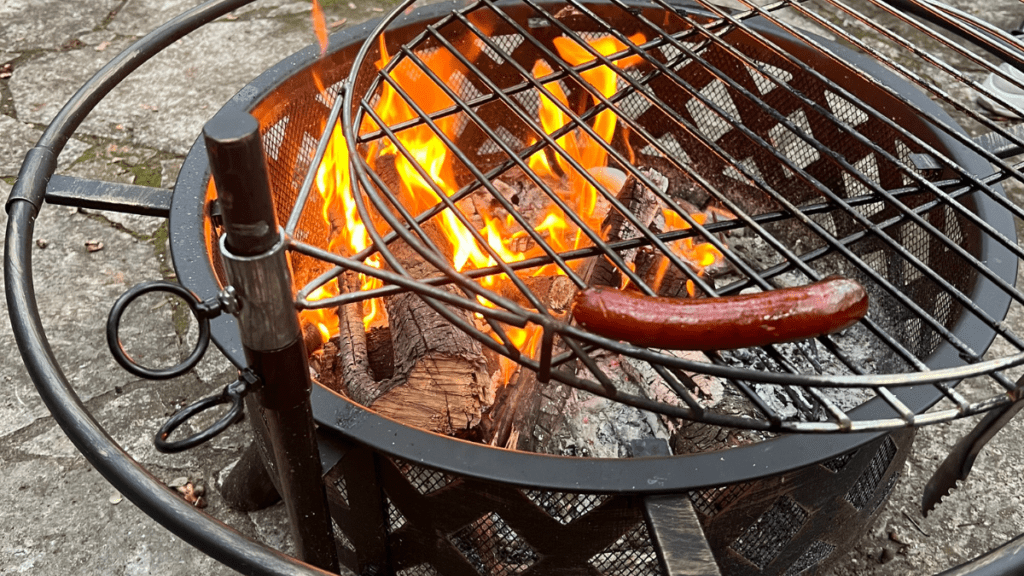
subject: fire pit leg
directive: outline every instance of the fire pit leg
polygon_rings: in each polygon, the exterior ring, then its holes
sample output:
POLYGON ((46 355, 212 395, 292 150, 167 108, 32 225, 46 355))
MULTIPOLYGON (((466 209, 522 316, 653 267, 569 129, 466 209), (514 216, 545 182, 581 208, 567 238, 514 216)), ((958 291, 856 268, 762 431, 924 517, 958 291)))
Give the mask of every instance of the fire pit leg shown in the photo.
POLYGON ((220 492, 230 506, 236 510, 248 512, 263 509, 281 500, 280 496, 264 464, 255 441, 249 444, 239 460, 223 480, 220 492))
POLYGON ((310 404, 311 382, 298 317, 293 303, 292 282, 283 236, 277 225, 257 120, 248 114, 228 107, 204 126, 204 137, 223 212, 224 231, 221 251, 229 283, 235 288, 240 303, 238 317, 243 347, 249 367, 260 377, 262 385, 246 398, 258 446, 285 502, 300 560, 337 573, 339 567, 310 404))

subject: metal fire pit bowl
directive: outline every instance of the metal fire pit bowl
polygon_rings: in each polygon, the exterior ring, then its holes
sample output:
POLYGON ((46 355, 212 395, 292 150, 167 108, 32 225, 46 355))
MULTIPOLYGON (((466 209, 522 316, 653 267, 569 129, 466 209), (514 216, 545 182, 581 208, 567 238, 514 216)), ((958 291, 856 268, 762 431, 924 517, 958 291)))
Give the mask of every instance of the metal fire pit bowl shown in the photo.
MULTIPOLYGON (((784 3, 732 13, 706 5, 586 3, 575 8, 605 18, 624 11, 623 32, 638 16, 654 22, 700 24, 717 39, 768 38, 801 63, 766 61, 775 90, 752 87, 768 99, 787 94, 823 105, 824 91, 797 73, 777 84, 788 67, 815 72, 848 108, 828 108, 826 113, 856 126, 863 111, 880 131, 845 170, 864 185, 843 184, 843 171, 826 175, 800 154, 803 128, 786 107, 773 143, 786 169, 837 194, 791 199, 796 209, 742 210, 751 229, 790 219, 809 223, 834 217, 828 231, 855 245, 854 212, 873 223, 867 235, 900 256, 864 264, 878 250, 866 250, 848 262, 902 306, 913 311, 895 330, 876 307, 868 316, 880 333, 895 336, 886 346, 902 351, 906 372, 820 374, 781 362, 785 370, 758 370, 719 363, 678 362, 667 355, 610 341, 507 304, 498 319, 544 324, 557 338, 578 340, 585 354, 599 346, 667 368, 717 374, 757 403, 753 384, 796 387, 825 409, 825 419, 786 419, 759 405, 760 415, 742 420, 668 403, 646 403, 561 376, 551 359, 523 363, 563 383, 670 416, 777 432, 844 432, 836 434, 788 434, 725 450, 673 456, 638 453, 627 459, 574 458, 503 450, 425 432, 388 420, 319 385, 311 395, 340 560, 358 573, 435 574, 675 574, 681 531, 696 529, 705 536, 681 540, 712 552, 721 574, 818 574, 864 532, 898 480, 917 425, 943 421, 1009 405, 1017 390, 1002 372, 1024 362, 1023 344, 1000 323, 1011 300, 1024 301, 1013 285, 1018 256, 1013 223, 1023 212, 1005 199, 997 183, 1007 178, 1023 179, 1016 166, 1001 159, 1024 149, 1022 139, 975 115, 972 119, 995 131, 987 147, 968 137, 908 72, 859 53, 865 46, 794 3, 784 3), (896 294, 920 276, 907 270, 938 270, 950 249, 971 266, 950 269, 939 293, 926 290, 909 299, 896 294), (818 387, 872 389, 877 397, 849 411, 832 407, 818 387), (783 8, 839 37, 839 43, 803 33, 775 16, 783 8), (978 400, 961 398, 952 387, 967 376, 992 384, 995 390, 978 400), (984 352, 996 337, 1012 346, 1013 354, 987 358, 984 352), (913 242, 908 219, 929 230, 913 242), (927 411, 945 396, 955 407, 927 411), (852 66, 844 72, 831 68, 837 57, 852 66), (881 160, 892 157, 895 168, 889 173, 881 160), (899 149, 892 131, 909 140, 899 149)), ((61 112, 28 157, 8 205, 7 292, 15 332, 30 373, 63 429, 117 489, 172 531, 224 563, 248 573, 315 573, 308 566, 238 535, 172 495, 110 440, 75 397, 47 345, 34 303, 29 261, 33 218, 44 200, 62 200, 46 191, 56 155, 87 112, 125 75, 175 39, 247 2, 208 2, 158 29, 106 66, 61 112)), ((299 202, 324 129, 340 118, 349 122, 365 113, 358 100, 377 88, 371 64, 384 31, 390 53, 414 54, 425 30, 466 6, 443 4, 394 13, 378 26, 365 25, 332 35, 325 58, 313 46, 276 65, 236 95, 221 112, 248 110, 260 121, 279 219, 285 227, 299 285, 298 308, 333 305, 369 295, 312 304, 304 296, 341 266, 360 267, 359 259, 326 254, 324 232, 306 217, 320 206, 299 202), (313 71, 334 98, 322 96, 312 79, 313 71), (314 208, 293 213, 296 204, 314 208)), ((185 160, 170 207, 171 245, 178 278, 201 299, 216 298, 222 286, 208 164, 201 139, 185 160)), ((491 37, 551 26, 562 3, 486 3, 470 5, 507 16, 487 24, 491 37)), ((927 19, 960 30, 987 50, 1005 56, 1017 47, 1006 35, 927 2, 909 4, 927 19)), ((812 277, 829 258, 782 252, 793 261, 751 274, 722 294, 752 286, 770 288, 775 277, 795 269, 812 277)), ((224 315, 213 322, 213 339, 234 363, 245 365, 235 321, 224 315)), ((368 166, 357 158, 352 172, 360 178, 362 211, 388 197, 368 166)), ((747 138, 775 128, 735 121, 712 96, 696 100, 747 138)), ((141 197, 106 205, 163 215, 165 198, 141 197)), ((473 291, 473 275, 458 274, 428 249, 424 253, 444 277, 473 291)), ((401 288, 436 298, 431 282, 390 277, 401 288)), ((737 172, 763 189, 775 186, 739 162, 737 172)), ((501 160, 474 158, 485 169, 499 169, 501 160)), ((694 225, 698 234, 710 240, 719 229, 694 225)), ((450 303, 472 309, 472 298, 450 303)), ((395 220, 400 236, 412 238, 395 220)), ((517 356, 509 346, 497 352, 517 356)))
MULTIPOLYGON (((812 574, 823 569, 865 529, 897 481, 913 437, 913 431, 870 432, 925 422, 914 418, 947 394, 952 372, 911 372, 894 376, 779 374, 702 364, 696 368, 739 380, 843 386, 940 382, 933 385, 894 388, 891 398, 907 411, 899 418, 891 403, 880 397, 852 410, 845 425, 720 419, 734 425, 814 432, 844 429, 869 432, 824 436, 787 436, 716 452, 616 460, 559 457, 502 450, 427 433, 387 420, 318 385, 313 392, 313 411, 331 451, 326 478, 345 563, 360 572, 384 566, 401 574, 455 573, 466 568, 556 573, 585 566, 602 573, 659 573, 653 539, 644 516, 645 494, 690 498, 721 569, 726 574, 812 574)), ((333 91, 342 91, 366 29, 333 37, 327 57, 318 59, 308 50, 276 66, 240 93, 227 107, 249 109, 261 122, 278 217, 297 244, 291 263, 305 294, 328 279, 334 266, 353 262, 325 254, 327 235, 318 198, 302 188, 325 127, 332 125, 342 102, 323 97, 313 77, 333 91), (292 212, 305 196, 307 209, 292 212)), ((989 174, 989 163, 966 145, 921 118, 932 118, 961 135, 953 120, 918 90, 866 57, 820 39, 869 78, 834 77, 820 51, 762 19, 744 21, 753 34, 765 34, 844 87, 879 108, 925 143, 921 149, 950 158, 967 174, 989 174), (872 83, 897 91, 898 99, 872 83)), ((209 217, 213 198, 205 151, 201 142, 189 154, 176 187, 171 221, 174 264, 183 283, 203 298, 220 290, 217 229, 209 217)), ((1008 249, 959 216, 933 216, 927 218, 990 267, 995 280, 1012 283, 1016 267, 1008 249)), ((986 350, 996 332, 927 290, 915 296, 936 317, 970 350, 986 350)), ((919 322, 911 329, 883 327, 909 342, 908 330, 916 330, 915 341, 906 345, 928 366, 990 373, 995 366, 966 367, 960 350, 939 338, 925 337, 919 322)), ((1010 298, 986 275, 946 268, 949 280, 989 317, 1003 318, 1010 298)), ((414 42, 425 27, 451 14, 452 6, 438 5, 391 17, 384 34, 390 48, 414 42)), ((479 23, 499 45, 522 30, 538 28, 538 11, 523 3, 506 3, 500 9, 510 20, 479 23)), ((989 194, 959 194, 961 204, 1012 240, 1012 220, 989 194)), ((915 160, 906 146, 887 175, 882 159, 875 183, 907 185, 899 171, 915 160)), ((928 242, 903 231, 899 243, 936 269, 944 265, 937 250, 928 261, 928 242)), ((229 355, 240 356, 236 330, 229 319, 213 327, 215 340, 229 355)), ((652 20, 664 20, 667 7, 638 4, 632 9, 652 20)), ((880 121, 873 136, 896 152, 896 136, 880 121)), ((644 358, 651 354, 582 335, 580 339, 644 358)), ((713 24, 715 17, 704 10, 676 7, 680 14, 713 24)), ((927 179, 957 181, 957 170, 930 169, 927 179)), ((619 6, 587 3, 586 7, 614 19, 619 6)), ((502 160, 474 158, 484 173, 502 160)), ((857 115, 855 105, 848 105, 833 111, 836 115, 857 115)), ((365 91, 370 81, 355 73, 351 81, 365 91)), ((642 405, 677 416, 679 408, 642 405)), ((841 173, 813 175, 833 184, 841 173)), ((981 405, 961 406, 957 416, 978 410, 981 405)), ((580 335, 572 326, 559 326, 560 334, 580 335)), ((363 169, 364 190, 377 190, 363 169)), ((899 266, 878 264, 884 276, 899 266)), ((883 319, 880 301, 870 316, 883 319)), ((359 89, 347 93, 354 102, 363 96, 359 89)), ((929 195, 919 195, 911 206, 921 206, 929 195)), ((551 14, 563 5, 541 4, 551 14)), ((735 32, 722 38, 746 37, 749 32, 735 32)), ((710 410, 699 419, 717 422, 710 410)), ((950 418, 949 410, 929 422, 950 418)), ((851 162, 873 157, 870 150, 851 162)), ((373 54, 374 41, 361 48, 373 54)), ((494 340, 477 335, 486 346, 494 340)), ((838 215, 832 226, 844 227, 838 215)), ((368 64, 377 56, 361 55, 368 64)), ((812 200, 792 198, 796 205, 812 200)))

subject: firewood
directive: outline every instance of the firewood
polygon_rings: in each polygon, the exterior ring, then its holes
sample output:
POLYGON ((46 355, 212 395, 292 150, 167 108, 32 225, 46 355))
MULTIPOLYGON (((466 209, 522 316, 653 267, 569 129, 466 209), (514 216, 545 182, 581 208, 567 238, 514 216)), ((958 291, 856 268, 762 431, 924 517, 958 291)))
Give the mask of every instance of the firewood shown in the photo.
MULTIPOLYGON (((345 390, 352 399, 380 414, 418 428, 446 434, 459 434, 479 424, 482 413, 493 404, 495 383, 488 370, 479 342, 450 323, 417 294, 409 292, 384 298, 393 353, 392 377, 376 380, 368 357, 366 332, 362 324, 361 307, 350 305, 339 311, 342 328, 340 343, 345 390)), ((439 274, 412 246, 400 239, 389 244, 389 249, 409 276, 420 279, 439 274)), ((429 237, 442 251, 449 247, 438 227, 436 218, 422 224, 429 237)), ((472 319, 465 310, 447 307, 452 313, 471 323, 472 319)), ((380 173, 388 173, 388 158, 379 158, 376 169, 380 173)), ((347 289, 354 290, 359 286, 349 279, 347 289)), ((456 291, 456 287, 446 286, 440 289, 456 291)), ((391 173, 384 180, 397 181, 391 173)))
MULTIPOLYGON (((655 193, 630 175, 616 197, 622 204, 645 228, 650 228, 662 214, 662 204, 655 193)), ((621 272, 605 255, 598 255, 587 260, 580 273, 589 285, 611 286, 616 287, 621 285, 621 272)), ((608 212, 602 224, 599 236, 607 243, 629 240, 645 235, 619 211, 613 209, 608 212)), ((645 175, 665 192, 668 185, 668 180, 653 170, 644 170, 645 175)), ((639 250, 634 248, 618 252, 620 256, 626 264, 632 264, 639 250)))
MULTIPOLYGON (((535 295, 546 308, 553 312, 563 312, 568 309, 576 293, 576 285, 566 276, 557 275, 553 276, 529 276, 521 278, 531 293, 535 295)), ((511 281, 506 280, 500 283, 499 291, 502 296, 512 300, 523 307, 534 308, 526 297, 511 281)))
POLYGON ((659 155, 640 154, 637 159, 637 165, 654 169, 668 180, 667 189, 672 196, 690 203, 700 209, 704 208, 711 197, 709 193, 692 179, 672 161, 659 155))

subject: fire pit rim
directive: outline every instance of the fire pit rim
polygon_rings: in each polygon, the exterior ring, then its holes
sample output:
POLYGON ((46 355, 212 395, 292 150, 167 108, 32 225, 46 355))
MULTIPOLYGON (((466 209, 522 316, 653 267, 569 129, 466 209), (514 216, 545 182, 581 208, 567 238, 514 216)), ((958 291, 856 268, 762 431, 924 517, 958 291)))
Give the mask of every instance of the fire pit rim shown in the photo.
MULTIPOLYGON (((837 434, 789 435, 745 446, 703 453, 633 459, 577 458, 502 450, 409 427, 378 415, 317 384, 313 391, 314 417, 322 428, 401 459, 468 476, 545 489, 584 492, 660 493, 723 485, 778 474, 836 457, 885 434, 885 430, 837 434), (799 455, 786 461, 778 454, 799 455), (425 455, 434 453, 438 459, 429 462, 425 455)), ((214 296, 220 288, 201 238, 204 230, 203 202, 208 176, 205 147, 200 137, 189 152, 176 183, 170 218, 172 259, 180 281, 202 297, 214 296)), ((319 47, 312 44, 264 72, 229 101, 224 107, 251 110, 270 92, 292 76, 318 64, 319 47)), ((907 82, 891 74, 868 57, 821 39, 824 43, 873 76, 903 92, 919 106, 963 131, 940 107, 907 82)), ((234 317, 220 317, 212 325, 214 341, 231 361, 244 365, 234 317)), ((977 305, 1002 318, 1009 306, 1009 297, 982 275, 974 287, 977 305)), ((951 329, 976 349, 987 349, 995 333, 963 314, 951 329)), ((328 55, 367 41, 368 33, 381 25, 376 20, 331 34, 328 55)), ((933 386, 910 386, 897 389, 898 398, 916 412, 924 411, 942 397, 933 386)), ((1016 262, 1005 248, 983 241, 982 258, 1002 270, 1003 277, 1015 278, 1016 262)), ((392 21, 398 25, 410 25, 448 13, 459 2, 446 2, 403 13, 392 21)), ((964 166, 977 173, 989 164, 940 131, 936 136, 964 166)), ((851 417, 876 419, 896 417, 896 412, 877 397, 851 411, 851 417)), ((928 359, 929 366, 946 367, 964 364, 956 350, 945 342, 928 359)), ((975 194, 978 214, 992 221, 1008 221, 1009 216, 983 194, 975 194)), ((768 32, 793 37, 771 28, 768 32)))

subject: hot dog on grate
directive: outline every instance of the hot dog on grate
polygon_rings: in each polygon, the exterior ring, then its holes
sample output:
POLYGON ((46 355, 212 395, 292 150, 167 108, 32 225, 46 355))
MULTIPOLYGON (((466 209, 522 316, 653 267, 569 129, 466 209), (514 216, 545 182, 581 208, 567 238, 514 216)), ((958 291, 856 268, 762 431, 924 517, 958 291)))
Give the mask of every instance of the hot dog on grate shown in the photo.
POLYGON ((743 295, 696 299, 653 297, 634 292, 601 287, 592 287, 580 292, 574 300, 573 316, 580 325, 595 334, 641 346, 666 349, 711 350, 742 348, 794 341, 837 332, 852 325, 865 316, 868 309, 868 295, 857 281, 837 276, 832 276, 808 285, 743 295))

